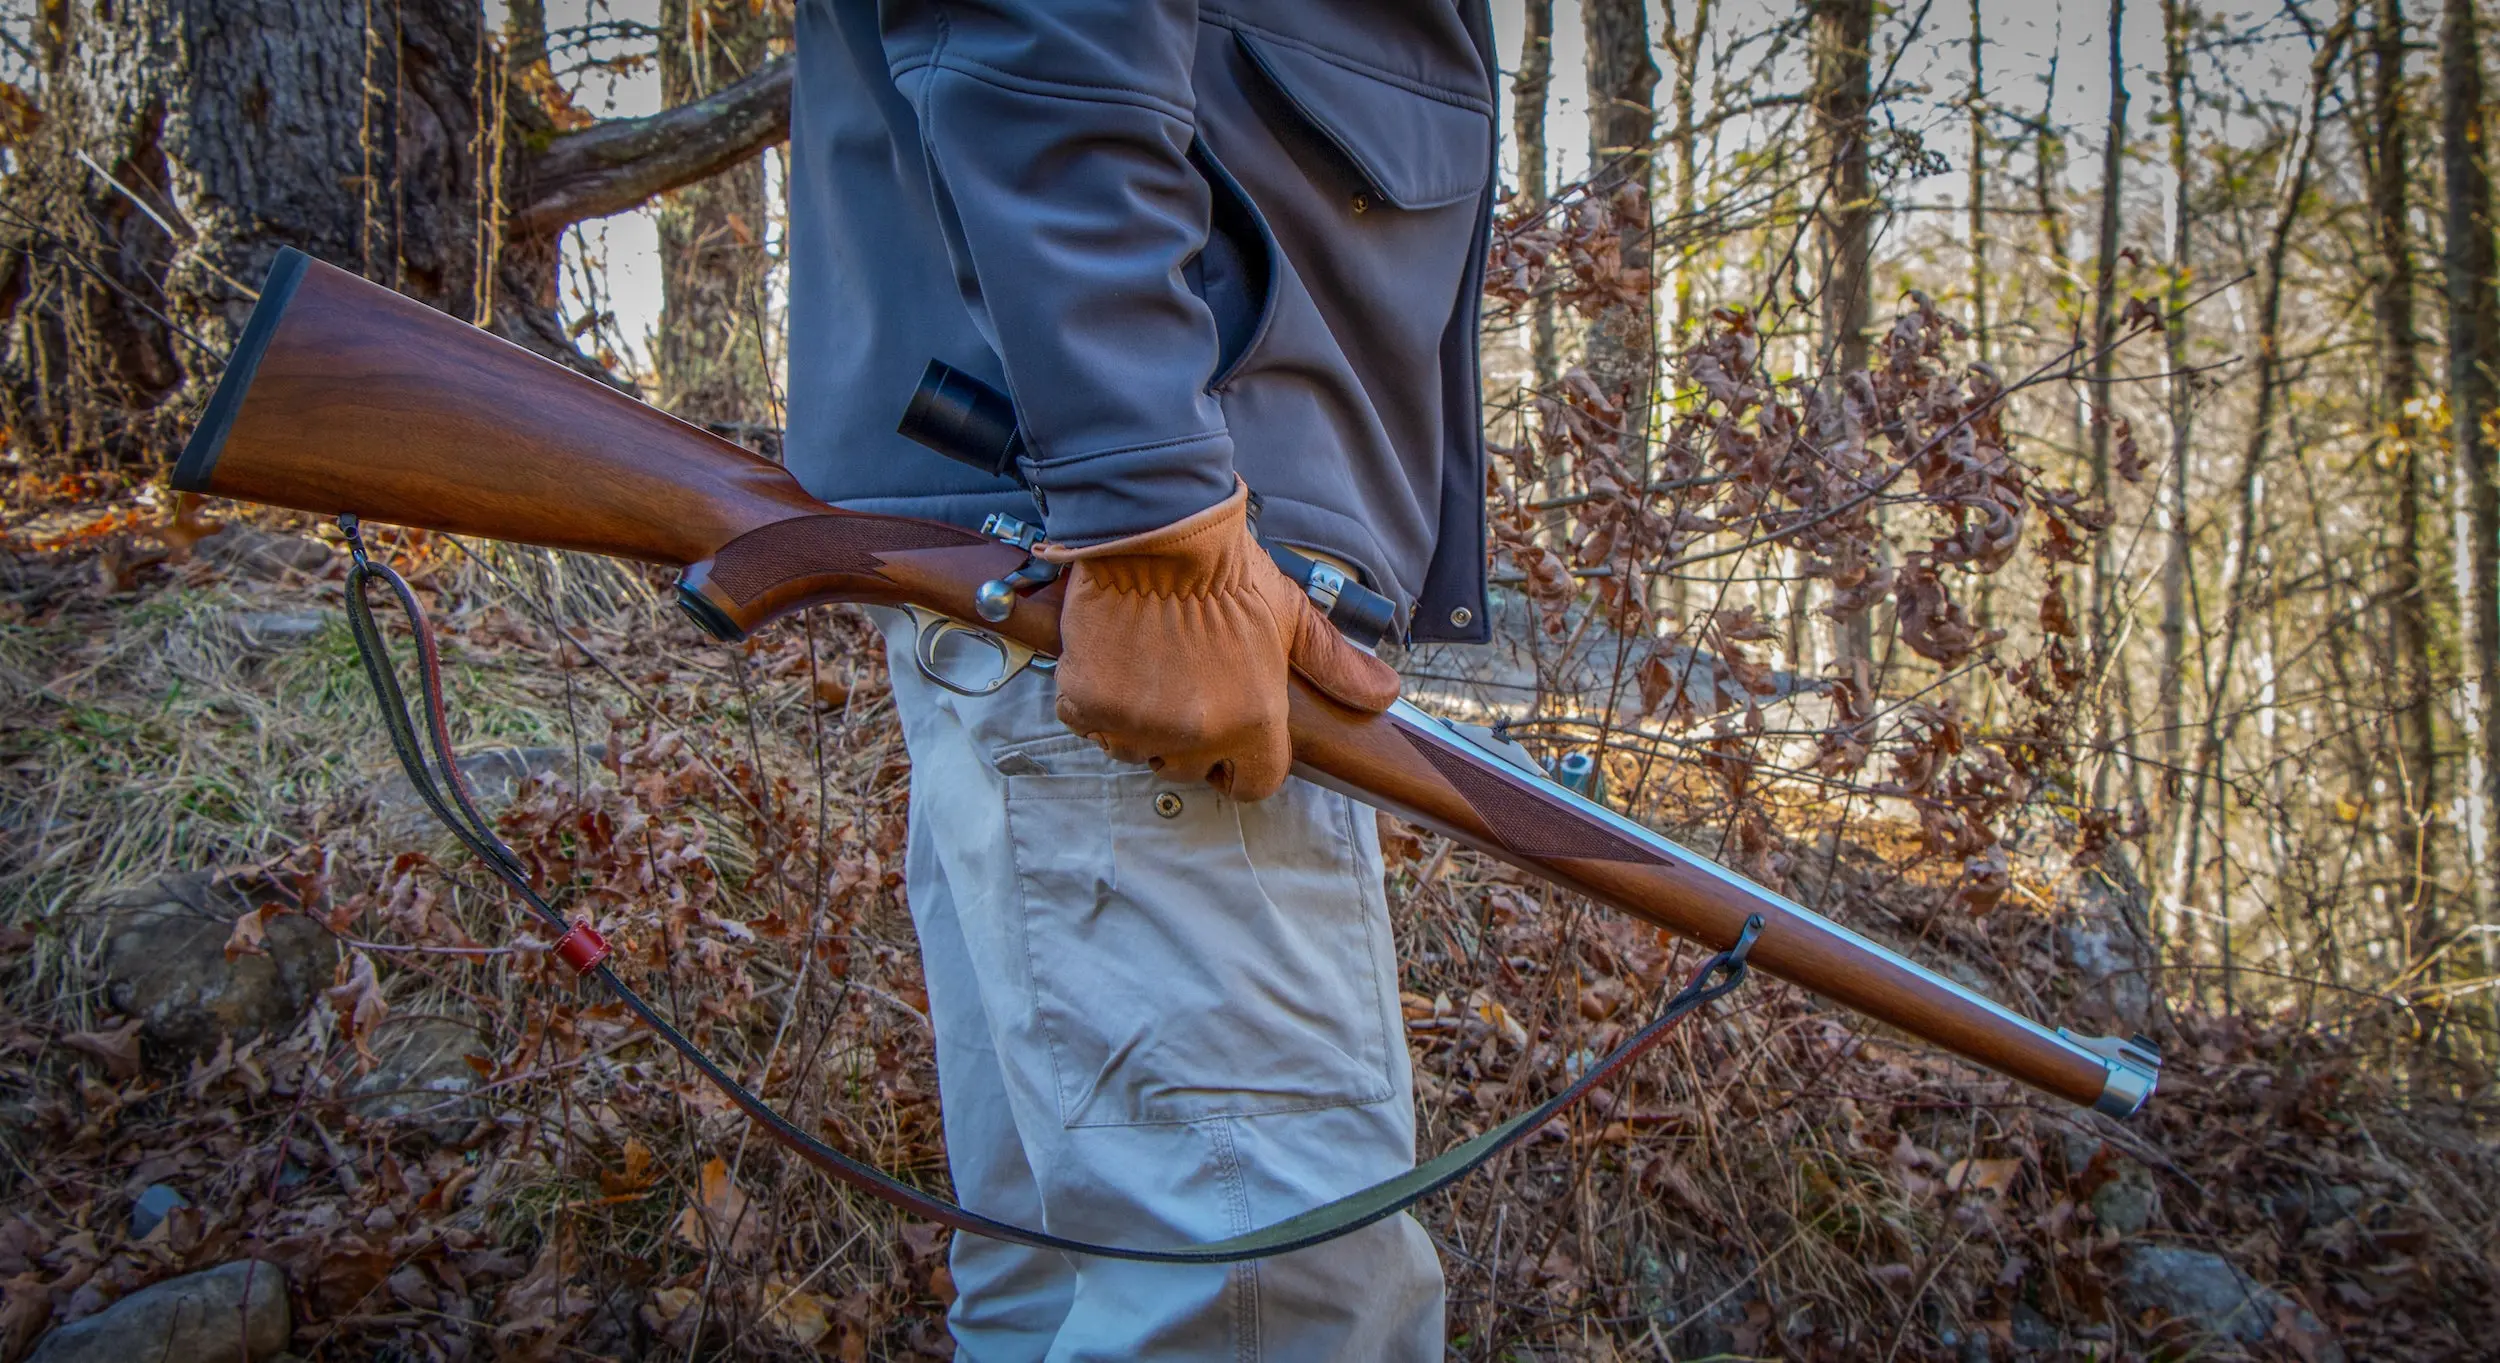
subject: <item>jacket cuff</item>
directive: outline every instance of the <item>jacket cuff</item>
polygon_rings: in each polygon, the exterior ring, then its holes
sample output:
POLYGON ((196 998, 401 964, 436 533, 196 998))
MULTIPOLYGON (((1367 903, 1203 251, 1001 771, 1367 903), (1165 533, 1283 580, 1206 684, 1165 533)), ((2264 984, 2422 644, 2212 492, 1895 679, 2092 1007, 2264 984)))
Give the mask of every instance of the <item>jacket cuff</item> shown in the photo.
POLYGON ((1044 461, 1020 460, 1025 476, 1042 500, 1047 533, 1052 541, 1072 548, 1160 530, 1228 499, 1237 487, 1230 434, 1219 430, 1191 437, 1044 461))

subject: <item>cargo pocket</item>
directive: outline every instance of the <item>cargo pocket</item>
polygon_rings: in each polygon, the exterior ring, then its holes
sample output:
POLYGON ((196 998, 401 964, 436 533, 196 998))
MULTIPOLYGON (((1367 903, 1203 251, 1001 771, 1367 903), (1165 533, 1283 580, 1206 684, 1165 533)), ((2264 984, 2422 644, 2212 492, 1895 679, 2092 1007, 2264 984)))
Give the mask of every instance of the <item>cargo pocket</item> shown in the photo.
POLYGON ((1270 800, 1248 806, 1112 761, 1082 739, 1062 735, 997 754, 1007 787, 1007 826, 1017 870, 1035 1024, 1047 1046, 1061 1118, 1071 1127, 1181 1122, 1368 1103, 1391 1096, 1388 1019, 1394 996, 1380 887, 1366 884, 1351 802, 1299 780, 1270 800))

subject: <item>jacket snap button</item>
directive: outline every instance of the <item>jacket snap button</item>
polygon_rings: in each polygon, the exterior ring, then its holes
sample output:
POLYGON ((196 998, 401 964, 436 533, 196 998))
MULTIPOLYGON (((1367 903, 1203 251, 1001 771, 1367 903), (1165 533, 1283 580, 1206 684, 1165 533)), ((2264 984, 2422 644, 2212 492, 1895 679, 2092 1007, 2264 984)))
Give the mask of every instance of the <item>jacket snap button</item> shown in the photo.
POLYGON ((1367 212, 1371 205, 1370 196, 1366 193, 1356 193, 1353 197, 1351 203, 1353 212, 1360 214, 1367 212))
POLYGON ((1156 814, 1166 819, 1176 818, 1182 811, 1183 805, 1181 797, 1174 792, 1166 791, 1157 794, 1152 801, 1156 814))
POLYGON ((1471 609, 1465 606, 1454 607, 1450 613, 1449 618, 1452 627, 1465 628, 1470 624, 1473 618, 1473 613, 1471 609))

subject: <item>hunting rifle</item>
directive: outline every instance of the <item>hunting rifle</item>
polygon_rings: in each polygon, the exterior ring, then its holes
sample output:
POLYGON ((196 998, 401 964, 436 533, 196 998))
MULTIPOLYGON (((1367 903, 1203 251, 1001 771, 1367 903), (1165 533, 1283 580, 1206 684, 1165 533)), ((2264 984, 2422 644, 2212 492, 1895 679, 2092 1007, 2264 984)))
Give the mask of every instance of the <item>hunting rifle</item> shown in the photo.
MULTIPOLYGON (((1029 552, 1035 531, 1010 521, 986 534, 939 522, 838 510, 811 497, 782 467, 583 375, 352 274, 284 250, 172 479, 176 489, 318 513, 676 566, 686 612, 713 637, 733 641, 808 606, 844 601, 906 608, 920 621, 916 663, 943 684, 980 691, 1056 656, 1061 585, 1029 552), (987 656, 996 680, 965 684, 965 654, 987 656)), ((2147 1040, 2082 1037, 2040 1025, 1553 782, 1524 750, 1490 730, 1437 718, 1401 700, 1384 716, 1361 715, 1294 679, 1289 724, 1297 774, 1444 834, 1549 881, 1715 950, 1733 948, 1758 919, 1747 963, 2057 1097, 2119 1117, 2135 1112, 2155 1087, 2161 1058, 2147 1040)))

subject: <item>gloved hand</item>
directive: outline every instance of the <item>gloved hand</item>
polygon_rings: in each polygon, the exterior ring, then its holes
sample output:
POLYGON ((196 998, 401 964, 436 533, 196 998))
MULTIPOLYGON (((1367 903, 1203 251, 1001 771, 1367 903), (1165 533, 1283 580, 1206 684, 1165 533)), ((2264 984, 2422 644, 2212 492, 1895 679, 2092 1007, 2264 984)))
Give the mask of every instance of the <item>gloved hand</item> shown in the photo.
POLYGON ((1369 713, 1383 712, 1396 698, 1400 680, 1389 666, 1345 640, 1312 602, 1275 567, 1248 527, 1246 486, 1238 484, 1231 498, 1164 528, 1078 549, 1045 544, 1036 553, 1068 568, 1060 631, 1057 716, 1073 731, 1100 743, 1113 758, 1208 782, 1234 798, 1255 802, 1279 791, 1289 773, 1288 668, 1340 704, 1369 713))

